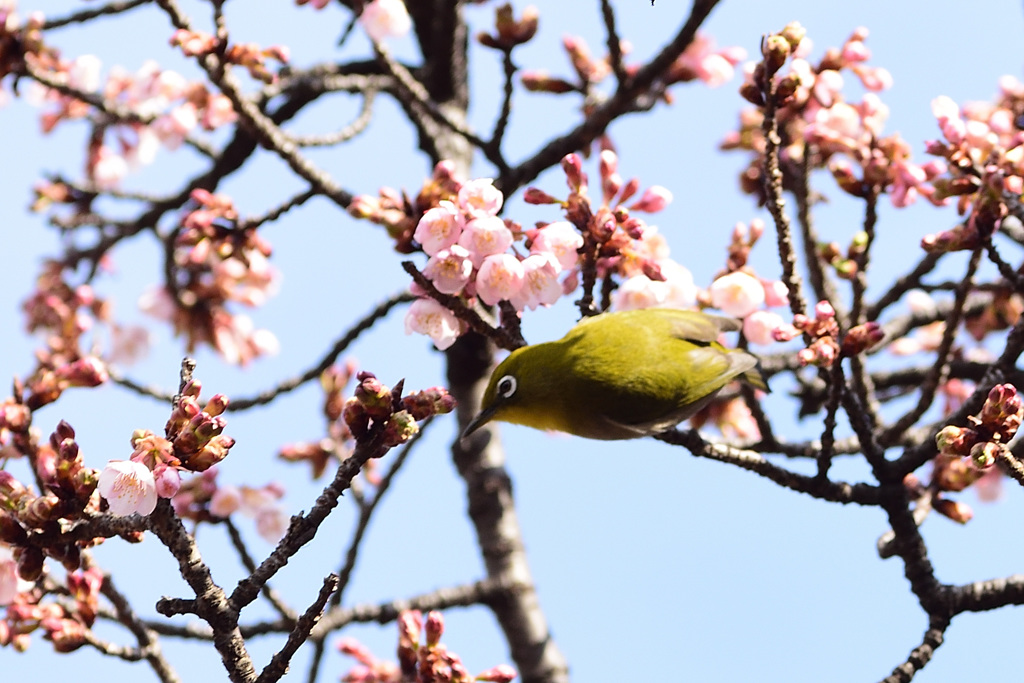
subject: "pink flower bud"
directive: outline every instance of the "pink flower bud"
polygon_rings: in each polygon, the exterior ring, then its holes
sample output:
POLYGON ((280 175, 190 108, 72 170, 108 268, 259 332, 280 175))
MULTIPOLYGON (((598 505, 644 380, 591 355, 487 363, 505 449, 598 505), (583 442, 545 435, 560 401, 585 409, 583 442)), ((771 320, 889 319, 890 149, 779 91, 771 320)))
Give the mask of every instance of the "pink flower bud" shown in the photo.
POLYGON ((565 156, 561 161, 562 168, 566 175, 567 182, 570 189, 576 193, 584 193, 587 187, 587 178, 582 169, 582 161, 578 154, 572 153, 565 156))
POLYGON ((628 207, 633 211, 637 211, 649 213, 654 213, 663 210, 672 200, 672 193, 664 187, 655 185, 646 190, 640 199, 628 207))
POLYGON ((842 350, 845 355, 856 355, 865 352, 877 344, 883 339, 885 335, 884 331, 877 322, 868 322, 851 328, 843 340, 842 350))
POLYGON ((444 620, 443 615, 440 611, 432 610, 427 616, 425 628, 426 636, 426 643, 428 647, 434 647, 439 644, 444 628, 444 620))
POLYGON ((477 675, 474 680, 478 681, 492 683, 509 683, 519 675, 516 670, 510 666, 502 664, 491 668, 477 675))
POLYGON ((534 205, 555 204, 562 203, 558 199, 538 188, 532 187, 528 187, 524 193, 523 199, 525 203, 534 205))
POLYGON ((177 493, 181 485, 181 481, 180 476, 176 468, 161 464, 157 466, 153 473, 157 495, 162 498, 171 498, 177 493))

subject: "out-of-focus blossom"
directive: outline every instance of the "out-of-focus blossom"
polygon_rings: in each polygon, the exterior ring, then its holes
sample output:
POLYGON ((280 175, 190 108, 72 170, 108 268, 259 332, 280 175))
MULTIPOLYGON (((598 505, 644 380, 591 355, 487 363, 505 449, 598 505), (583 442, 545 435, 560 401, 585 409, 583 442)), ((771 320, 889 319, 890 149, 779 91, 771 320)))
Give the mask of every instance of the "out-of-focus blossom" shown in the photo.
POLYGON ((769 345, 775 343, 775 331, 786 324, 782 317, 774 312, 759 310, 751 313, 743 320, 743 334, 751 343, 762 345, 769 345))
POLYGON ((210 500, 209 507, 211 514, 223 518, 227 518, 241 507, 242 501, 242 495, 241 491, 238 487, 231 485, 222 485, 217 487, 210 500))
POLYGON ((411 29, 411 20, 402 0, 373 0, 363 7, 363 11, 359 18, 359 22, 370 37, 378 43, 386 38, 404 36, 411 29))
POLYGON ((734 271, 716 279, 709 288, 712 305, 732 317, 743 318, 759 308, 764 304, 765 298, 764 288, 756 278, 746 273, 739 271, 734 271))

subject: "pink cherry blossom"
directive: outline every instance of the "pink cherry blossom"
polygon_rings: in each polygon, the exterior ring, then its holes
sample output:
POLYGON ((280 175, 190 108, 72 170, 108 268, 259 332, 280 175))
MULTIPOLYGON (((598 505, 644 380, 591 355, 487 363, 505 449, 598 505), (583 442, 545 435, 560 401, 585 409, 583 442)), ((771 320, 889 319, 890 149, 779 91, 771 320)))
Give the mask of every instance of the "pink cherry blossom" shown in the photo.
POLYGON ((743 322, 743 334, 751 343, 762 345, 769 345, 775 343, 774 331, 786 324, 783 318, 776 313, 762 310, 757 310, 748 315, 743 322))
POLYGON ((97 148, 95 153, 90 156, 87 170, 92 181, 100 190, 108 190, 116 188, 127 174, 129 169, 129 165, 125 157, 115 152, 110 148, 104 145, 97 148))
POLYGON ((441 350, 449 348, 461 334, 461 328, 459 320, 448 310, 432 299, 423 299, 416 300, 410 305, 405 320, 405 328, 407 335, 414 332, 427 335, 433 340, 436 347, 441 350))
POLYGON ((514 300, 519 296, 524 284, 525 276, 523 264, 514 255, 501 253, 487 256, 480 267, 476 280, 476 287, 479 298, 488 305, 493 305, 502 300, 514 300))
POLYGON ((642 273, 631 276, 612 294, 612 305, 615 310, 633 310, 652 307, 691 308, 696 304, 697 289, 689 270, 670 259, 664 259, 656 262, 665 280, 654 280, 642 273))
POLYGON ((107 500, 112 514, 122 516, 138 513, 144 515, 150 514, 155 508, 158 496, 152 471, 139 462, 111 460, 100 473, 98 483, 98 490, 101 496, 107 500))
POLYGON ((100 86, 100 78, 101 60, 95 55, 86 54, 75 58, 69 69, 67 74, 69 86, 82 91, 93 93, 98 91, 100 86))
POLYGON ((242 495, 241 491, 238 487, 231 485, 222 485, 217 488, 210 499, 209 510, 211 514, 221 518, 226 518, 235 512, 240 508, 242 501, 242 495))
POLYGON ((198 111, 193 103, 187 102, 172 110, 168 113, 156 119, 152 125, 152 129, 163 144, 170 150, 175 150, 182 144, 187 136, 199 123, 198 111))
POLYGON ((495 216, 501 208, 503 203, 502 193, 493 184, 493 180, 489 178, 471 180, 463 184, 458 191, 457 202, 460 209, 466 214, 472 218, 495 216))
POLYGON ((468 250, 456 244, 446 249, 442 249, 429 259, 423 271, 424 275, 431 280, 438 291, 448 294, 455 294, 460 293, 470 279, 473 270, 473 266, 468 250))
POLYGON ((463 219, 457 207, 451 201, 443 200, 438 206, 427 210, 420 219, 414 233, 414 238, 422 247, 424 252, 432 256, 456 243, 459 239, 463 230, 463 219))
POLYGON ((944 95, 936 98, 931 102, 932 113, 936 118, 943 135, 950 143, 957 144, 963 141, 966 135, 966 126, 960 115, 960 108, 952 99, 944 95))
POLYGON ((644 274, 637 274, 625 280, 612 294, 611 302, 613 309, 619 311, 643 309, 660 306, 664 298, 664 283, 652 280, 644 274))
POLYGON ((761 283, 754 277, 741 271, 734 271, 719 278, 710 285, 710 292, 713 306, 734 317, 741 318, 745 317, 763 305, 765 300, 765 291, 761 283))
POLYGON ((765 305, 770 307, 788 306, 788 288, 786 284, 780 280, 764 280, 762 283, 765 293, 765 305))
POLYGON ((17 571, 17 563, 10 548, 0 542, 0 606, 6 606, 13 602, 18 594, 30 590, 34 584, 19 577, 17 571))
POLYGON ((374 0, 365 6, 362 13, 359 17, 359 22, 367 33, 374 41, 379 42, 388 37, 402 37, 411 29, 411 21, 405 6, 402 0, 374 0))
POLYGON ((533 254, 548 253, 554 256, 562 270, 568 270, 574 267, 578 261, 579 255, 576 251, 583 246, 583 237, 569 221, 560 221, 549 224, 538 230, 532 241, 530 249, 533 254))
POLYGON ((289 519, 282 507, 276 504, 267 504, 258 509, 255 515, 257 533, 265 540, 270 543, 276 543, 283 537, 288 527, 289 519))
POLYGON ((531 255, 521 262, 524 275, 522 286, 518 295, 512 301, 513 305, 519 310, 526 308, 534 310, 539 306, 549 306, 555 303, 562 294, 562 287, 558 280, 558 275, 561 268, 554 256, 549 253, 531 255))
POLYGON ((514 240, 512 234, 502 219, 495 217, 482 217, 471 220, 467 223, 458 239, 458 244, 468 250, 471 259, 475 268, 480 268, 487 256, 504 253, 514 240))

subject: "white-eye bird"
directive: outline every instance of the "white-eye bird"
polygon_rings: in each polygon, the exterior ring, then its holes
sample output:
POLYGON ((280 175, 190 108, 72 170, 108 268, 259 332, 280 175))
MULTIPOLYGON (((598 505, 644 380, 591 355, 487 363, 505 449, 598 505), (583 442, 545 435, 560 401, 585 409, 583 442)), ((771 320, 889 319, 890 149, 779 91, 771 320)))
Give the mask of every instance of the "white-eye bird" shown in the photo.
POLYGON ((759 370, 757 358, 743 350, 726 348, 717 341, 722 332, 739 330, 739 321, 689 310, 654 308, 602 314, 582 320, 560 340, 523 347, 512 352, 494 371, 485 392, 480 411, 463 432, 463 438, 493 419, 545 430, 555 430, 593 439, 629 439, 660 433, 693 416, 732 380, 738 379, 765 391, 769 390, 759 370))

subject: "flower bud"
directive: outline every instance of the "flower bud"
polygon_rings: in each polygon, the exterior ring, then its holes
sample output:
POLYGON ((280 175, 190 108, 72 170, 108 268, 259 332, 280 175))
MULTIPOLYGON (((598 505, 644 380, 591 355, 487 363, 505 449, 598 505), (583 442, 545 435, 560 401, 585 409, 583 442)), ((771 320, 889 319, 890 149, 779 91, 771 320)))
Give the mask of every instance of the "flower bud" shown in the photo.
POLYGON ((793 21, 786 25, 782 31, 778 34, 788 42, 791 52, 795 52, 799 47, 804 38, 806 37, 807 31, 799 22, 793 21))
POLYGON ((25 530, 17 520, 10 512, 0 509, 0 543, 13 546, 26 542, 27 534, 25 530))
POLYGON ((988 469, 995 465, 998 456, 1003 450, 1002 446, 990 441, 985 441, 974 445, 970 452, 971 461, 974 466, 980 469, 988 469))
POLYGON ((410 676, 415 674, 417 665, 422 613, 417 610, 405 610, 399 614, 398 620, 399 636, 399 643, 397 653, 400 666, 403 673, 410 676))
POLYGON ((548 204, 557 204, 562 203, 558 199, 538 188, 530 187, 526 189, 523 198, 527 204, 539 205, 548 204))
POLYGON ((215 417, 223 414, 225 411, 229 403, 229 398, 222 394, 215 394, 206 404, 203 410, 209 415, 215 417))
POLYGON ((426 638, 426 643, 427 647, 434 647, 439 644, 444 628, 444 623, 443 614, 439 611, 433 610, 428 613, 425 626, 426 638))
POLYGON ((762 54, 765 59, 764 62, 767 75, 772 76, 783 66, 790 53, 790 44, 783 36, 776 34, 769 36, 762 41, 761 50, 762 54))
POLYGON ((15 549, 15 553, 17 565, 17 573, 20 578, 26 581, 33 582, 37 581, 42 575, 44 567, 44 555, 42 550, 33 546, 20 546, 15 549))
POLYGON ((518 673, 513 667, 503 664, 491 668, 479 674, 475 677, 475 681, 479 681, 489 683, 509 683, 517 677, 518 673))
POLYGON ((369 429, 369 417, 363 404, 358 398, 352 397, 346 401, 342 414, 343 420, 354 438, 358 439, 366 435, 369 429))
POLYGON ((384 444, 389 447, 396 446, 406 442, 419 431, 419 427, 413 417, 407 411, 403 410, 394 413, 389 417, 385 425, 382 437, 384 444))
POLYGON ((543 92, 555 94, 561 94, 576 91, 577 87, 571 83, 563 79, 551 76, 542 70, 530 70, 521 72, 520 79, 521 83, 528 91, 535 92, 543 92))
POLYGON ((57 377, 65 386, 78 387, 94 387, 104 383, 109 379, 105 365, 97 358, 89 356, 58 368, 57 377))
POLYGON ((576 193, 584 193, 587 187, 587 177, 582 168, 582 161, 578 154, 570 153, 561 159, 561 166, 566 176, 567 182, 571 190, 576 193))
POLYGON ((966 456, 979 439, 977 432, 969 428, 947 425, 936 436, 936 446, 940 453, 957 456, 966 456))
POLYGON ((966 524, 973 516, 973 511, 967 504, 942 498, 939 498, 933 501, 933 509, 952 520, 961 524, 966 524))
POLYGON ((848 356, 856 355, 865 352, 877 344, 883 339, 885 335, 884 331, 877 322, 868 322, 851 328, 843 340, 842 347, 843 353, 848 356))
POLYGON ((360 383, 355 387, 354 395, 362 404, 368 417, 378 421, 386 419, 391 413, 393 409, 392 403, 391 390, 377 379, 371 372, 361 372, 356 376, 360 383))

